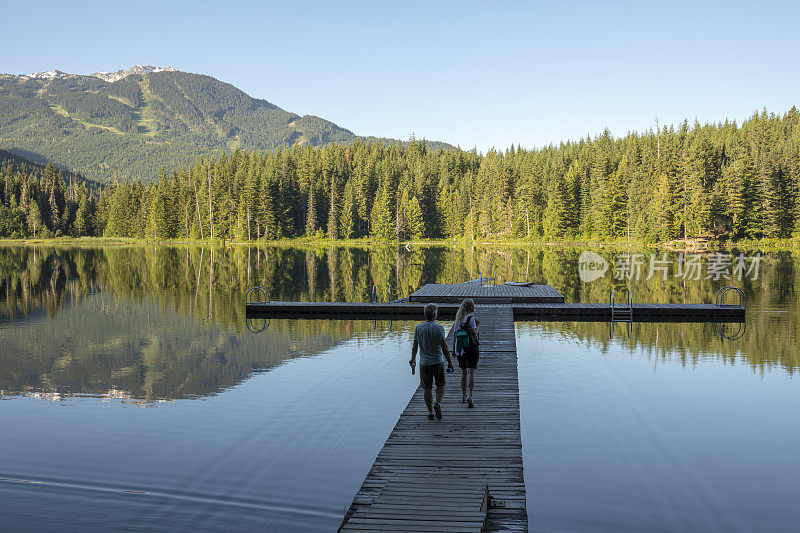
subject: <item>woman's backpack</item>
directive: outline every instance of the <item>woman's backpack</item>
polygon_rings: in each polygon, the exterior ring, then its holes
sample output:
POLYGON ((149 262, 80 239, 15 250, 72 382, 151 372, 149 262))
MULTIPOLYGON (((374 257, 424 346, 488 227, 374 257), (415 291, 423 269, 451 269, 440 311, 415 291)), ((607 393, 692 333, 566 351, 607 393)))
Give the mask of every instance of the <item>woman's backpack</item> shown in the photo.
POLYGON ((455 353, 477 354, 478 350, 479 342, 475 333, 469 324, 470 314, 467 319, 456 331, 454 335, 455 353))
POLYGON ((455 349, 456 353, 464 353, 467 349, 470 343, 470 337, 468 331, 462 327, 459 327, 454 336, 455 338, 455 349))

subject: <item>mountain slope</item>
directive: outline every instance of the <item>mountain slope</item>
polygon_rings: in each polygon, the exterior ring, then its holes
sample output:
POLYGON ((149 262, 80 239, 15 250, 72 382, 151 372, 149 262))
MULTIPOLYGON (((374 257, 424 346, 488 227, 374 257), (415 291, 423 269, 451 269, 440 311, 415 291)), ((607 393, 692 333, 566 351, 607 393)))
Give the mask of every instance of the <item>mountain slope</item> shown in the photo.
POLYGON ((308 143, 315 146, 333 143, 349 143, 359 139, 354 133, 319 117, 290 113, 265 100, 255 99, 233 86, 208 76, 149 66, 137 66, 129 70, 112 73, 99 72, 91 76, 67 74, 57 70, 24 76, 0 75, 0 147, 39 162, 51 161, 94 179, 107 180, 116 177, 151 180, 162 166, 170 168, 183 164, 199 156, 227 149, 269 150, 308 143))

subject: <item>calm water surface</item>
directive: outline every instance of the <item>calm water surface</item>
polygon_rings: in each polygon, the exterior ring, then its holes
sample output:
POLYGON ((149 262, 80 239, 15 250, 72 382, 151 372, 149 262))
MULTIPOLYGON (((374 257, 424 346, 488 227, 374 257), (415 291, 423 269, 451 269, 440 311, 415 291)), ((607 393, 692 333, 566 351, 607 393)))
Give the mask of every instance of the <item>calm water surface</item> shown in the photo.
MULTIPOLYGON (((0 417, 4 430, 0 446, 0 529, 19 531, 165 531, 334 530, 417 384, 406 368, 413 322, 276 320, 246 323, 242 302, 248 286, 266 285, 273 299, 367 301, 374 283, 382 300, 405 296, 426 282, 459 282, 492 272, 500 280, 527 280, 555 285, 571 301, 604 301, 615 282, 610 275, 588 284, 579 279, 576 260, 581 250, 497 247, 332 249, 169 247, 64 248, 0 247, 0 417)), ((798 256, 789 252, 766 255, 757 279, 732 280, 749 295, 745 335, 736 341, 723 340, 711 324, 617 324, 611 339, 608 323, 527 322, 517 324, 524 457, 531 530, 796 531, 800 517, 794 498, 800 488, 800 419, 795 412, 800 401, 795 375, 798 363, 798 256)), ((708 302, 725 280, 679 280, 671 270, 668 279, 630 280, 637 301, 708 302)), ((613 265, 619 252, 599 251, 613 265)))

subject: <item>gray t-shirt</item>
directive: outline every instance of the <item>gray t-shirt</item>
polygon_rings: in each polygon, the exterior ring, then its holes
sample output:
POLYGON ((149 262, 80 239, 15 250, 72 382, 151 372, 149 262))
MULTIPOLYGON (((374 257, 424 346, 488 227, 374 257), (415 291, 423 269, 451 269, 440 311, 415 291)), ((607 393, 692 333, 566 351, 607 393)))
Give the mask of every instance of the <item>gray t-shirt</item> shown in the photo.
POLYGON ((443 326, 434 321, 427 321, 417 325, 415 331, 414 338, 419 347, 420 355, 420 366, 443 363, 444 361, 444 355, 442 351, 441 343, 445 340, 445 334, 443 326))

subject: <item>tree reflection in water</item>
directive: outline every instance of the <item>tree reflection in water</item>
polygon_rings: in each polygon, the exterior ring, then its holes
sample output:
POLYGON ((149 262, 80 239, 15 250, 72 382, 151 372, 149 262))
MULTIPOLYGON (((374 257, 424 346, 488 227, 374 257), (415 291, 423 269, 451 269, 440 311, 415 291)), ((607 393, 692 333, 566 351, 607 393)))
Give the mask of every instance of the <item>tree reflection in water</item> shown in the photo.
MULTIPOLYGON (((273 300, 326 301, 368 301, 374 284, 380 301, 407 296, 426 282, 457 283, 492 272, 499 281, 529 281, 554 285, 569 301, 606 302, 609 290, 618 284, 611 274, 592 283, 581 282, 576 268, 580 247, 442 246, 321 247, 237 246, 6 246, 0 247, 0 389, 3 395, 26 393, 55 398, 72 394, 116 396, 149 401, 207 395, 232 386, 260 369, 268 369, 298 355, 314 354, 354 337, 386 334, 387 322, 374 330, 371 321, 274 320, 260 334, 248 331, 243 298, 250 286, 267 286, 273 300)), ((793 373, 797 367, 800 348, 797 314, 798 253, 780 252, 766 255, 758 279, 732 282, 745 290, 748 301, 747 335, 731 343, 716 335, 713 324, 637 324, 631 338, 619 336, 614 341, 658 357, 679 357, 688 363, 700 357, 745 358, 756 370, 777 366, 793 373)), ((638 302, 710 302, 725 280, 683 280, 671 272, 666 281, 659 275, 629 283, 638 302)), ((605 350, 611 341, 606 323, 551 323, 529 326, 542 333, 568 336, 605 350)), ((612 266, 625 250, 597 250, 612 266)), ((643 253, 663 253, 659 250, 639 250, 643 253)))

